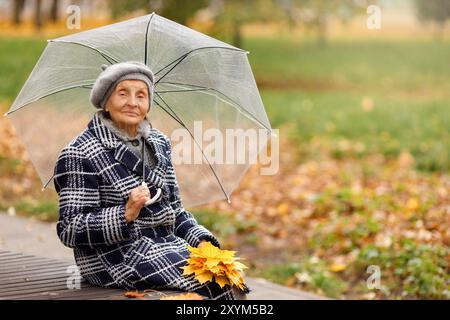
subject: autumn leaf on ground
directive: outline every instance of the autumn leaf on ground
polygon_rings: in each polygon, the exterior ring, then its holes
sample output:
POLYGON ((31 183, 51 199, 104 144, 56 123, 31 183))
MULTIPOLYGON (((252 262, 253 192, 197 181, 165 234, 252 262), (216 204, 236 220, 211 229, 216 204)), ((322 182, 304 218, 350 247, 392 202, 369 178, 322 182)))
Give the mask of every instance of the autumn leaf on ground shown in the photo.
POLYGON ((191 253, 187 261, 187 265, 181 268, 184 270, 183 275, 188 276, 194 273, 194 277, 202 284, 208 282, 215 282, 222 288, 226 285, 233 285, 237 287, 241 290, 247 293, 249 292, 248 288, 244 282, 243 271, 247 267, 242 263, 238 262, 239 258, 235 258, 235 251, 226 250, 222 250, 216 247, 209 242, 205 242, 201 247, 197 248, 188 246, 188 248, 191 253))
POLYGON ((204 298, 200 295, 196 293, 192 292, 187 292, 189 293, 186 293, 170 296, 160 298, 160 300, 204 300, 204 298))
POLYGON ((338 263, 334 263, 330 266, 330 270, 333 272, 341 272, 345 270, 347 266, 344 264, 338 263))
POLYGON ((145 297, 145 294, 144 293, 140 293, 136 291, 128 291, 124 293, 124 296, 128 298, 141 298, 145 297))

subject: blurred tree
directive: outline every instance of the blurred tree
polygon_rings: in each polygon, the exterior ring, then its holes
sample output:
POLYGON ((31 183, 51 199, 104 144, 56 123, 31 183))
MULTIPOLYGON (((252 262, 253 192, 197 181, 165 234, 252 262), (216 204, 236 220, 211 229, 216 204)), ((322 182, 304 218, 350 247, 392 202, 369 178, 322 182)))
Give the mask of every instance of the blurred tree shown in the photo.
POLYGON ((337 19, 342 22, 345 23, 349 22, 355 15, 365 13, 367 9, 368 1, 364 0, 277 0, 278 4, 285 13, 289 21, 290 27, 300 24, 304 25, 308 29, 314 30, 318 36, 318 41, 319 45, 325 45, 326 43, 328 29, 329 23, 331 19, 337 19))
POLYGON ((13 9, 13 21, 15 25, 20 25, 22 21, 21 16, 22 18, 22 13, 24 8, 25 2, 25 0, 16 0, 12 1, 14 2, 12 7, 13 9))
POLYGON ((59 0, 52 0, 52 4, 50 10, 50 20, 54 22, 57 22, 58 20, 58 15, 59 5, 58 7, 59 0))
POLYGON ((176 0, 128 0, 124 1, 120 0, 109 0, 108 2, 112 18, 116 19, 116 18, 134 11, 143 10, 150 12, 154 11, 162 16, 182 24, 186 24, 189 18, 191 18, 198 10, 207 6, 208 2, 207 0, 198 0, 194 1, 176 0))
POLYGON ((42 0, 35 0, 35 26, 37 30, 39 30, 41 29, 43 24, 42 11, 42 0))
POLYGON ((444 30, 447 22, 450 17, 450 1, 446 0, 415 0, 417 16, 421 20, 427 22, 433 22, 437 27, 437 37, 442 40, 444 30))
POLYGON ((214 32, 216 36, 221 37, 231 36, 231 41, 233 45, 240 48, 243 46, 242 39, 242 27, 246 24, 256 22, 266 22, 274 21, 281 18, 281 12, 276 4, 273 0, 211 0, 210 3, 209 9, 214 17, 215 27, 214 32))
MULTIPOLYGON (((185 1, 186 0, 164 0, 160 6, 159 4, 159 11, 157 5, 154 10, 158 10, 157 13, 167 18, 182 24, 186 25, 189 19, 193 17, 200 9, 204 8, 208 5, 209 1, 207 0, 185 1)), ((155 2, 154 0, 150 2, 155 2)))
POLYGON ((189 19, 193 17, 202 10, 206 10, 215 24, 211 31, 215 36, 222 37, 231 36, 230 40, 236 47, 242 47, 242 28, 244 24, 256 21, 268 21, 274 18, 274 11, 278 11, 280 19, 281 17, 281 12, 274 2, 274 0, 198 0, 194 1, 176 0, 130 0, 126 1, 112 0, 108 1, 112 17, 116 18, 127 13, 139 10, 154 11, 167 18, 182 24, 186 25, 189 19))
POLYGON ((124 1, 120 0, 108 0, 108 4, 111 14, 112 18, 115 19, 119 18, 119 17, 134 11, 141 10, 141 9, 150 10, 150 6, 149 5, 150 1, 142 0, 128 0, 124 1))

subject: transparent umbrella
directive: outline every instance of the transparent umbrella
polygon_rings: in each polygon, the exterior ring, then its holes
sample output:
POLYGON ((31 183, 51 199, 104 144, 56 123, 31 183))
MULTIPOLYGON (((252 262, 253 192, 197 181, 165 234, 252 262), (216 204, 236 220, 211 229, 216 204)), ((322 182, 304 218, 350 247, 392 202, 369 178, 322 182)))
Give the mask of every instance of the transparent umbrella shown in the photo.
POLYGON ((271 128, 245 51, 152 13, 145 16, 50 40, 29 77, 7 113, 26 148, 43 184, 43 189, 52 184, 54 165, 61 150, 84 129, 96 110, 89 102, 90 91, 101 70, 101 65, 133 60, 147 64, 155 74, 155 90, 153 107, 149 115, 152 126, 159 129, 171 139, 177 159, 173 159, 182 198, 185 206, 190 207, 221 199, 230 200, 230 196, 258 153, 264 148, 270 136, 271 128), (265 133, 258 135, 257 146, 250 137, 255 130, 265 133), (234 142, 247 138, 246 144, 234 142), (179 150, 190 150, 189 157, 184 153, 179 150), (209 140, 204 138, 209 129, 209 140), (231 150, 236 157, 228 156, 231 150), (182 139, 183 135, 190 139, 182 139))

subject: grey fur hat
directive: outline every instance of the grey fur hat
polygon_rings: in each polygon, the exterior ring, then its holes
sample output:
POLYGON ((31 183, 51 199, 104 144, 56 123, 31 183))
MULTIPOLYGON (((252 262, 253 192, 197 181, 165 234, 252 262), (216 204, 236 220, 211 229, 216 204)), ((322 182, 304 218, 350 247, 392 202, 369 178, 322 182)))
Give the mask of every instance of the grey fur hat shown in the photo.
POLYGON ((119 82, 126 80, 139 80, 143 81, 147 84, 149 97, 149 110, 151 109, 153 97, 154 85, 154 75, 150 68, 141 62, 133 61, 126 62, 123 62, 110 65, 101 65, 102 71, 96 80, 90 94, 90 101, 94 107, 101 109, 105 109, 105 104, 119 82))

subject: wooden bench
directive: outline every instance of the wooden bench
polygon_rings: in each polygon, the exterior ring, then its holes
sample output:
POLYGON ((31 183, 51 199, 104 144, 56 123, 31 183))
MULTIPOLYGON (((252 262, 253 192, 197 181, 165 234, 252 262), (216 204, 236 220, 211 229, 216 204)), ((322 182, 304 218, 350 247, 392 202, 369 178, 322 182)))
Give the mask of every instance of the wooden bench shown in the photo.
MULTIPOLYGON (((72 263, 60 260, 0 250, 0 300, 30 300, 43 299, 47 300, 74 299, 92 300, 99 299, 115 300, 130 299, 124 296, 125 290, 96 287, 91 285, 84 280, 79 281, 79 289, 76 288, 70 289, 71 285, 77 282, 71 282, 69 278, 74 275, 73 271, 75 270, 72 263)), ((152 300, 158 300, 163 296, 169 296, 182 293, 181 291, 171 290, 155 291, 146 291, 146 296, 139 299, 152 300)))
MULTIPOLYGON (((68 278, 73 276, 74 262, 39 256, 8 251, 0 249, 0 300, 34 300, 38 299, 53 300, 72 300, 76 299, 89 300, 99 299, 104 300, 116 300, 131 299, 124 296, 125 290, 117 289, 94 287, 81 278, 79 289, 69 289, 68 284, 68 278)), ((246 299, 255 300, 321 300, 326 298, 272 283, 266 280, 257 278, 246 278, 247 282, 252 290, 246 299)), ((146 296, 138 299, 157 300, 164 296, 172 296, 185 292, 174 290, 151 290, 146 292, 146 296)))

